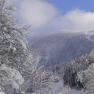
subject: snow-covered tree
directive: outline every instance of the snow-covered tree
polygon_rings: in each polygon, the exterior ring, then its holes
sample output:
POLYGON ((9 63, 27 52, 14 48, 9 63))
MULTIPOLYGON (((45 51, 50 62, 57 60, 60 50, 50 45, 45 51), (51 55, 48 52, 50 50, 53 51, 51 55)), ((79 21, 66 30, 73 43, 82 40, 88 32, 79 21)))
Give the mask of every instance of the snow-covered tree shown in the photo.
POLYGON ((7 5, 5 0, 0 0, 0 94, 20 94, 22 92, 20 88, 21 88, 21 86, 24 82, 25 81, 28 79, 29 69, 29 64, 31 64, 31 56, 29 52, 26 40, 24 38, 23 31, 22 29, 17 27, 14 21, 14 18, 11 13, 13 10, 13 8, 8 6, 7 5), (4 93, 1 93, 2 92, 4 93))

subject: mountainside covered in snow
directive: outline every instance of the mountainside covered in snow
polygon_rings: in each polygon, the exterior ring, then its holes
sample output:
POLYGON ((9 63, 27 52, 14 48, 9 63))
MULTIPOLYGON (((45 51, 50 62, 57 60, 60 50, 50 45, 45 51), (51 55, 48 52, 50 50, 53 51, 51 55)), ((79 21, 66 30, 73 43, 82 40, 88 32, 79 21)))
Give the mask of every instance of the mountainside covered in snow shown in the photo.
POLYGON ((78 57, 87 53, 88 53, 94 49, 94 42, 88 39, 87 36, 88 35, 82 34, 76 33, 78 34, 73 33, 69 34, 71 33, 65 34, 67 33, 60 33, 58 34, 54 34, 47 36, 46 36, 42 38, 33 39, 29 40, 29 44, 31 44, 32 51, 34 52, 34 55, 38 55, 40 59, 39 61, 46 66, 48 66, 52 65, 52 66, 57 64, 61 64, 65 62, 69 61, 78 57))

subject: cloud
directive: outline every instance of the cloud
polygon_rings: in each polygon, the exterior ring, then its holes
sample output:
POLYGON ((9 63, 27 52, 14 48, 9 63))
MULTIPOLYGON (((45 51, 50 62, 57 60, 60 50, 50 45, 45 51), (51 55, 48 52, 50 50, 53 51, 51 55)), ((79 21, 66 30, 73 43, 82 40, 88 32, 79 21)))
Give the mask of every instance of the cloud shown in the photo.
POLYGON ((48 3, 42 0, 24 0, 23 2, 22 0, 21 8, 20 12, 21 16, 26 23, 31 24, 32 28, 39 28, 45 26, 47 23, 52 22, 50 21, 56 17, 58 13, 56 12, 58 12, 55 8, 55 7, 48 3))
POLYGON ((62 19, 61 26, 61 31, 77 32, 81 32, 94 31, 94 12, 87 12, 77 9, 74 10, 69 12, 64 15, 61 19, 62 19))
POLYGON ((6 2, 10 5, 14 5, 18 0, 6 0, 6 2))
POLYGON ((69 11, 65 14, 60 14, 60 11, 56 9, 55 5, 54 7, 51 3, 49 3, 45 0, 23 0, 21 3, 19 15, 20 15, 22 19, 26 24, 30 24, 31 25, 33 30, 42 31, 43 29, 43 32, 48 31, 48 33, 53 32, 81 32, 83 33, 89 31, 94 31, 94 12, 89 12, 78 9, 73 10, 69 11))

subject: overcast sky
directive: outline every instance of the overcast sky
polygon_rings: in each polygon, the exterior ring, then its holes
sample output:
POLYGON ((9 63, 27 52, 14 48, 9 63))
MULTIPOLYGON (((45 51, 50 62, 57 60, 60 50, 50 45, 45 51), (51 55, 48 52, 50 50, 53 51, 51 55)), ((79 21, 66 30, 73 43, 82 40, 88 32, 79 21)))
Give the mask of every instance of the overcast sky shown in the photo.
POLYGON ((17 18, 21 25, 22 24, 26 24, 31 25, 32 29, 32 31, 36 33, 37 32, 45 32, 43 33, 52 32, 82 32, 93 31, 94 29, 94 0, 9 0, 9 3, 15 5, 17 9, 16 12, 17 18))

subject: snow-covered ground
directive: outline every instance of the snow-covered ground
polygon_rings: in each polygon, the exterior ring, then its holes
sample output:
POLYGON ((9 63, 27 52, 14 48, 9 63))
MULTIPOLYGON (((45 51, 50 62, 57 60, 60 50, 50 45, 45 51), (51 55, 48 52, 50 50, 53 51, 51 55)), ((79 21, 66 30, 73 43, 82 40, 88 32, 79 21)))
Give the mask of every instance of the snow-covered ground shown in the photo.
POLYGON ((85 94, 87 93, 83 90, 79 90, 71 89, 70 87, 66 86, 64 86, 62 81, 57 82, 59 83, 53 83, 51 82, 49 86, 50 87, 44 88, 46 89, 42 88, 43 89, 36 91, 38 92, 32 93, 30 94, 85 94))

